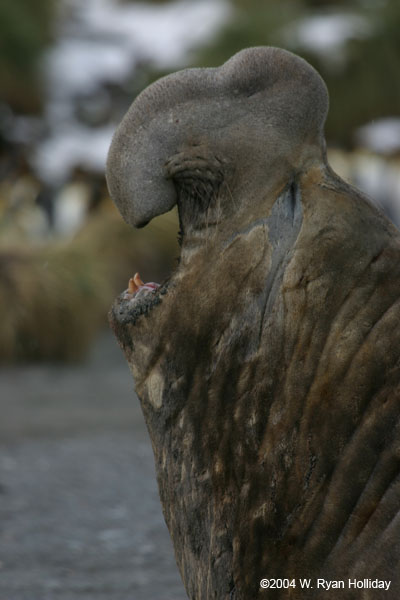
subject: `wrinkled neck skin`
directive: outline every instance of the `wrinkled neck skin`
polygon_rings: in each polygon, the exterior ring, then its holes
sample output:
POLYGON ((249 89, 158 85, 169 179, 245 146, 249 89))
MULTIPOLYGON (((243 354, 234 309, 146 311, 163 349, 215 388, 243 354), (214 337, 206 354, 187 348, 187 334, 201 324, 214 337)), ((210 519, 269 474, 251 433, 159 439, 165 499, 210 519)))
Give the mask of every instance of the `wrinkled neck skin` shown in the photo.
MULTIPOLYGON (((275 201, 284 190, 298 179, 299 167, 288 162, 287 158, 279 155, 257 163, 246 161, 243 155, 240 160, 210 151, 207 146, 197 145, 186 149, 168 161, 166 167, 166 176, 172 179, 176 188, 181 237, 181 266, 188 267, 193 256, 198 252, 218 254, 245 231, 249 231, 253 225, 268 217, 275 201), (235 166, 239 161, 240 169, 235 166)), ((314 157, 307 162, 312 165, 319 151, 313 148, 314 157)))
POLYGON ((235 180, 235 173, 230 177, 224 177, 212 184, 201 180, 189 186, 176 181, 180 226, 182 237, 181 262, 183 267, 188 267, 194 255, 199 252, 204 255, 222 252, 238 237, 245 231, 249 230, 259 221, 266 218, 272 207, 272 201, 267 200, 277 198, 287 185, 288 179, 294 179, 294 175, 288 177, 285 172, 280 177, 270 178, 264 187, 265 196, 264 201, 260 202, 255 189, 252 189, 251 181, 241 187, 235 180), (204 207, 199 211, 200 203, 204 207), (202 200, 197 199, 200 193, 202 200), (251 212, 247 209, 251 205, 251 212))
MULTIPOLYGON (((166 169, 176 185, 183 237, 180 263, 156 305, 138 318, 118 317, 119 303, 113 308, 112 324, 133 372, 154 449, 160 494, 166 519, 175 547, 176 557, 190 599, 216 598, 242 600, 264 597, 258 583, 263 577, 391 578, 393 591, 400 593, 399 571, 385 557, 389 547, 398 547, 400 524, 393 520, 398 509, 399 464, 395 446, 399 424, 400 290, 399 233, 362 195, 342 182, 319 157, 308 159, 296 168, 276 163, 247 177, 219 156, 207 161, 202 173, 197 159, 186 155, 172 158, 166 169)), ((291 592, 293 598, 318 598, 317 590, 295 590, 291 592)), ((275 590, 274 598, 287 598, 287 591, 275 590)), ((364 598, 358 590, 343 597, 364 598)))

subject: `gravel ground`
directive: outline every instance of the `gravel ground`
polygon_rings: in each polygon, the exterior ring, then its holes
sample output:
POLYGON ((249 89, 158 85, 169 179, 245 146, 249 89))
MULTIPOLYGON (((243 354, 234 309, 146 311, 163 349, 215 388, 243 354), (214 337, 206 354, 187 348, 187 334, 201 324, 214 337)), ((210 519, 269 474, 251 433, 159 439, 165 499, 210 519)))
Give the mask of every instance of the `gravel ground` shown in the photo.
POLYGON ((110 333, 100 338, 92 358, 83 366, 30 365, 0 369, 0 401, 2 418, 0 424, 0 600, 187 600, 175 562, 172 547, 161 512, 154 471, 152 451, 138 402, 134 395, 131 374, 110 333))

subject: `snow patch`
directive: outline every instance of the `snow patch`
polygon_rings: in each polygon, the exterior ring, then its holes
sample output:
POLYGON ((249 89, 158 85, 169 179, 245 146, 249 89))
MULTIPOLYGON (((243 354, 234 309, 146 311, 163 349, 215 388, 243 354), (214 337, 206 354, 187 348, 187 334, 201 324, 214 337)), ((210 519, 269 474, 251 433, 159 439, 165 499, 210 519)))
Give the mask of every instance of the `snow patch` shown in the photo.
POLYGON ((396 153, 400 151, 400 117, 392 117, 390 118, 383 118, 370 123, 358 129, 356 133, 356 139, 359 144, 379 153, 386 154, 396 153))

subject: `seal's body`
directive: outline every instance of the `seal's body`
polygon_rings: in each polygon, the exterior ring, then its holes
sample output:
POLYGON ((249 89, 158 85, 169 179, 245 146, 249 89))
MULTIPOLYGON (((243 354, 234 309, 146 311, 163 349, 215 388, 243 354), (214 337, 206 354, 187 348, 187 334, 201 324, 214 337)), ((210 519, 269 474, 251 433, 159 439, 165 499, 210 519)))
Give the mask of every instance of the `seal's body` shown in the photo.
MULTIPOLYGON (((367 579, 392 580, 386 599, 400 595, 400 519, 399 406, 400 364, 400 234, 364 196, 340 180, 326 163, 322 130, 327 108, 326 88, 316 72, 301 59, 279 49, 257 48, 241 52, 219 69, 184 71, 158 82, 135 101, 117 134, 111 150, 107 176, 112 194, 127 220, 139 226, 177 202, 183 235, 180 263, 175 273, 162 286, 119 298, 111 311, 111 323, 133 372, 153 446, 162 505, 185 586, 191 599, 314 598, 321 589, 261 589, 261 578, 324 578, 328 580, 367 579), (139 173, 135 147, 148 136, 150 142, 144 152, 167 151, 166 157, 153 159, 154 173, 132 183, 128 163, 139 173), (153 206, 150 199, 159 179, 163 181, 153 206)), ((348 588, 342 598, 380 598, 383 590, 348 588)))

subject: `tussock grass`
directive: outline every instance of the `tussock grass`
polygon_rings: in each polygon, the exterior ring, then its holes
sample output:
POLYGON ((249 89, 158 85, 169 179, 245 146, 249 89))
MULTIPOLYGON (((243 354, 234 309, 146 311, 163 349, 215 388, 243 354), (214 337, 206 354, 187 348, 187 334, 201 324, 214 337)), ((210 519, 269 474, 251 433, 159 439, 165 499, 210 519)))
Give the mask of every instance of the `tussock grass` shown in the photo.
POLYGON ((115 296, 126 288, 129 277, 139 270, 145 280, 159 280, 164 278, 172 267, 178 254, 176 241, 177 227, 174 215, 170 214, 161 217, 143 231, 135 231, 123 223, 116 211, 107 209, 92 219, 86 227, 72 240, 66 243, 55 242, 42 247, 15 246, 0 249, 0 361, 5 362, 28 360, 52 360, 77 361, 84 358, 98 330, 106 324, 106 315, 115 296))

